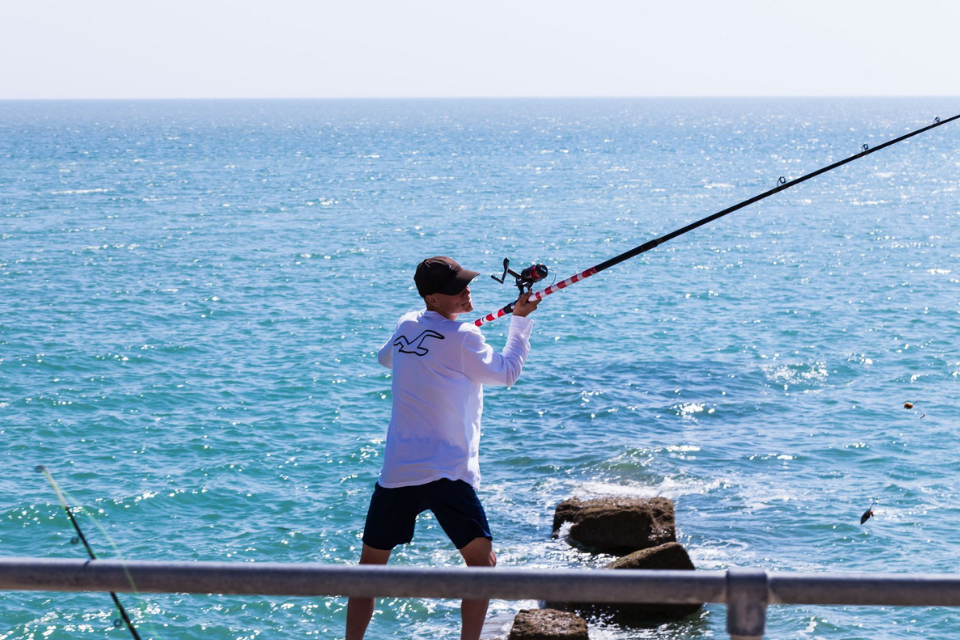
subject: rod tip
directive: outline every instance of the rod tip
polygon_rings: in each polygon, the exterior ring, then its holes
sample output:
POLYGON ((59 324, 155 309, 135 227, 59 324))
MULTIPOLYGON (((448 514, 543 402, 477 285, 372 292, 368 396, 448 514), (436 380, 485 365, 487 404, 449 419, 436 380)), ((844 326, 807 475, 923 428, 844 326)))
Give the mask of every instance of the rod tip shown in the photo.
POLYGON ((43 465, 37 465, 34 470, 37 472, 42 473, 46 471, 46 467, 43 465))

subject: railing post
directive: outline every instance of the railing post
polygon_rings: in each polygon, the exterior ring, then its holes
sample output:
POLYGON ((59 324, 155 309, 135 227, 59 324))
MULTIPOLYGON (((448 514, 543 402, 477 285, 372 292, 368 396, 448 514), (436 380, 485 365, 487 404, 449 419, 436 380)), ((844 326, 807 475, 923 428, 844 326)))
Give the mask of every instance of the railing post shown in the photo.
POLYGON ((765 628, 766 608, 769 600, 768 579, 766 571, 756 569, 734 569, 727 570, 726 585, 727 630, 732 640, 762 640, 765 628))

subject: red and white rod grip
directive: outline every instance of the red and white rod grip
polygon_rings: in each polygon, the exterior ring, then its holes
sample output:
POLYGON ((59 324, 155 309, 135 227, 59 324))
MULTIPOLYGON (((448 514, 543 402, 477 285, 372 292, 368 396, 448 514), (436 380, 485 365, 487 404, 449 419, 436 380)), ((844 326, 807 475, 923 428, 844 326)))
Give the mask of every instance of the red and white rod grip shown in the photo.
MULTIPOLYGON (((562 281, 551 285, 543 290, 535 292, 530 296, 532 300, 541 300, 546 296, 557 292, 596 274, 597 270, 595 266, 562 281)), ((494 313, 493 312, 475 320, 474 324, 479 327, 486 323, 493 321, 508 314, 512 311, 513 303, 512 303, 494 313)))

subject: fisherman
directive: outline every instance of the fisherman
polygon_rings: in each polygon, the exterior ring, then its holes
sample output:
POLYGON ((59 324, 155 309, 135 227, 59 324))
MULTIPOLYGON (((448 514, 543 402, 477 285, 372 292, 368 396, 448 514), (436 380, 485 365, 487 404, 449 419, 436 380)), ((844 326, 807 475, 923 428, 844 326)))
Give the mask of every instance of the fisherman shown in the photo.
MULTIPOLYGON (((479 273, 464 269, 450 257, 439 256, 426 259, 418 265, 413 279, 427 308, 405 314, 391 337, 378 352, 379 363, 392 370, 392 414, 387 433, 383 463, 366 518, 360 564, 386 565, 394 547, 411 542, 417 515, 429 509, 470 567, 493 567, 496 563, 489 524, 476 492, 480 482, 478 457, 484 384, 512 386, 519 378, 528 350, 533 321, 527 316, 537 308, 539 301, 529 301, 530 293, 521 293, 515 305, 504 352, 496 353, 473 323, 457 322, 458 315, 473 311, 469 284, 479 273)), ((345 640, 362 640, 375 606, 373 598, 349 598, 345 640)), ((488 600, 463 600, 461 606, 461 640, 479 640, 488 605, 488 600)))

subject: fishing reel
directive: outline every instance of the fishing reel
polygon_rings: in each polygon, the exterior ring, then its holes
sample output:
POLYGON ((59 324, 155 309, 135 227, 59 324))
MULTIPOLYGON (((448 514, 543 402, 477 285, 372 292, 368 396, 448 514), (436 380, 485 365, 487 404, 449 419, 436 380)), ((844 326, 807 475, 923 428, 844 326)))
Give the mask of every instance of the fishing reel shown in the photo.
POLYGON ((495 274, 490 277, 503 285, 508 274, 516 278, 515 283, 521 293, 528 292, 531 290, 534 283, 543 279, 548 275, 548 270, 546 266, 542 264, 535 264, 525 269, 518 273, 509 268, 509 259, 505 258, 503 262, 503 275, 498 278, 495 274))

